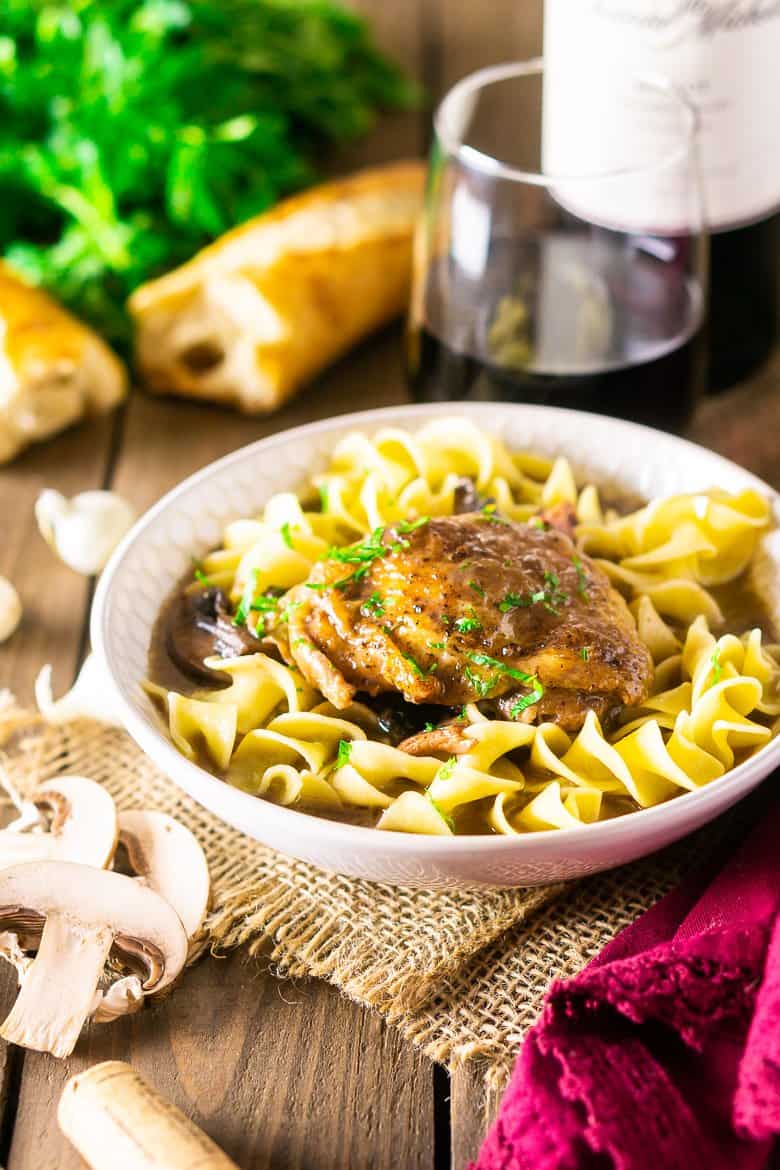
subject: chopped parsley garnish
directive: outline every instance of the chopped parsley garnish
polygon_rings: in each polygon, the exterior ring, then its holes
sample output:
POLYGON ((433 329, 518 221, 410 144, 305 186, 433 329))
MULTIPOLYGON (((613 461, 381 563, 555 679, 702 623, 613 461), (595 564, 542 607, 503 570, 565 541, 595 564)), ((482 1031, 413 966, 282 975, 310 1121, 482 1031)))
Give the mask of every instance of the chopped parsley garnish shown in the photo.
POLYGON ((530 707, 536 704, 542 697, 544 693, 544 688, 538 680, 534 678, 534 685, 532 690, 526 695, 522 696, 515 701, 510 708, 510 714, 513 719, 518 719, 522 713, 530 707))
POLYGON ((538 516, 533 516, 528 521, 529 526, 544 531, 549 530, 550 526, 545 520, 538 516))
POLYGON ((329 484, 325 482, 318 485, 318 491, 320 502, 320 508, 322 513, 327 513, 328 509, 329 493, 329 484))
POLYGON ((532 686, 530 695, 520 697, 509 711, 514 719, 517 714, 535 703, 544 694, 544 689, 536 676, 506 665, 502 662, 483 653, 469 652, 466 656, 477 665, 492 667, 497 673, 487 679, 476 675, 467 666, 464 672, 466 679, 475 689, 481 698, 485 698, 498 683, 502 674, 532 686))
POLYGON ((432 722, 428 721, 425 722, 423 730, 426 732, 431 732, 435 730, 437 725, 432 722))
POLYGON ((567 594, 560 589, 560 581, 558 576, 555 572, 545 571, 544 578, 546 588, 544 592, 543 603, 544 607, 551 613, 558 614, 560 605, 565 603, 568 599, 567 594))
POLYGON ((491 667, 500 673, 522 682, 527 683, 536 683, 536 676, 527 673, 509 666, 504 663, 481 652, 467 652, 467 657, 477 665, 487 666, 491 667))
MULTIPOLYGON (((256 632, 265 633, 266 629, 266 625, 267 615, 276 612, 278 604, 278 598, 267 593, 253 598, 249 606, 249 611, 261 614, 256 623, 256 632)), ((248 615, 245 611, 244 621, 248 615)), ((238 619, 238 610, 236 616, 238 619)))
POLYGON ((280 532, 285 544, 290 548, 293 549, 292 532, 290 522, 284 522, 280 528, 280 532))
POLYGON ((383 600, 378 591, 375 591, 361 604, 360 611, 363 616, 372 617, 382 617, 385 611, 383 600))
POLYGON ((579 556, 575 554, 572 559, 578 578, 578 592, 587 602, 588 598, 588 579, 583 567, 582 562, 579 556))
POLYGON ((454 819, 442 809, 438 803, 427 792, 426 796, 435 810, 451 831, 454 831, 455 827, 454 819))
POLYGON ((459 618, 454 623, 454 629, 460 633, 468 633, 482 629, 482 624, 471 606, 471 612, 469 616, 459 618))
POLYGON ((325 582, 315 583, 307 582, 306 587, 312 590, 319 591, 323 591, 332 587, 342 590, 346 588, 350 585, 359 581, 368 574, 370 566, 366 565, 362 565, 347 576, 333 583, 325 582))
POLYGON ((468 587, 471 589, 481 597, 484 598, 485 594, 484 588, 479 585, 479 583, 471 579, 468 583, 468 587))
POLYGON ((497 514, 497 507, 495 503, 487 503, 482 507, 481 512, 482 518, 488 521, 499 524, 507 525, 511 524, 511 521, 497 514))
POLYGON ((717 645, 711 656, 712 674, 713 676, 712 685, 716 685, 720 682, 722 671, 720 660, 721 647, 717 645))
POLYGON ((498 681, 497 677, 486 679, 472 671, 470 667, 466 666, 464 671, 464 675, 467 681, 474 689, 480 698, 486 698, 498 681))
POLYGON ((465 721, 468 718, 466 705, 464 704, 461 708, 456 718, 461 721, 465 721))
POLYGON ((250 571, 243 593, 232 622, 233 626, 240 626, 246 624, 247 617, 254 601, 257 590, 257 579, 259 572, 258 568, 250 571))
POLYGON ((381 526, 376 528, 361 542, 342 547, 338 546, 331 546, 326 554, 324 559, 335 560, 343 563, 358 564, 369 563, 380 557, 387 555, 391 550, 389 546, 384 545, 383 540, 385 529, 381 526))
POLYGON ((452 776, 456 766, 457 760, 455 756, 451 756, 447 761, 443 763, 437 771, 434 777, 434 780, 449 780, 452 776))
POLYGON ((350 740, 339 740, 337 759, 335 765, 337 769, 347 765, 350 761, 353 744, 350 740))
POLYGON ((500 612, 505 613, 516 607, 527 607, 532 603, 530 599, 526 598, 519 594, 509 591, 499 605, 500 612))
MULTIPOLYGON (((374 561, 409 546, 409 542, 401 539, 386 546, 383 540, 386 529, 381 526, 376 528, 362 542, 344 547, 331 546, 323 559, 337 561, 347 564, 355 564, 359 566, 350 575, 334 583, 334 588, 343 589, 365 577, 368 573, 374 561)), ((329 588, 329 584, 309 583, 307 587, 321 590, 329 588)))
POLYGON ((291 601, 286 606, 280 617, 280 621, 283 623, 288 623, 293 612, 303 604, 301 601, 291 601))
POLYGON ((407 534, 429 523, 431 518, 430 516, 423 516, 413 521, 403 521, 397 524, 397 531, 402 534, 407 534))
POLYGON ((580 651, 580 656, 582 660, 587 662, 589 659, 589 652, 588 648, 583 646, 580 651))
POLYGON ((438 650, 442 650, 446 648, 446 641, 429 641, 427 644, 430 649, 438 650))
POLYGON ((560 589, 559 577, 556 573, 548 571, 544 573, 545 586, 525 596, 512 592, 507 593, 504 599, 499 604, 499 610, 504 613, 516 608, 525 608, 541 603, 547 611, 555 614, 559 613, 559 607, 568 600, 567 594, 560 589))
POLYGON ((269 612, 275 610, 278 604, 278 598, 272 595, 265 594, 255 598, 250 605, 250 610, 257 612, 269 612))
POLYGON ((402 657, 409 662, 415 674, 420 678, 424 678, 435 673, 438 667, 438 663, 433 664, 427 668, 422 667, 412 655, 408 653, 402 653, 402 657))
POLYGON ((194 573, 194 578, 203 585, 208 587, 212 584, 208 576, 199 568, 195 568, 194 573))
POLYGON ((312 646, 312 644, 306 637, 300 637, 296 639, 291 643, 291 647, 296 647, 301 645, 312 646))

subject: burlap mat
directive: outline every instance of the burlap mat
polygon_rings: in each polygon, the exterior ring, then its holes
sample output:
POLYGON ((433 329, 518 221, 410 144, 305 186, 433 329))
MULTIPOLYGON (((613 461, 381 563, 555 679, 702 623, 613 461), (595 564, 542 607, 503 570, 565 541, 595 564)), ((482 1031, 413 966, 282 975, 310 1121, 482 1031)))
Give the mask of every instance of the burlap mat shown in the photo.
POLYGON ((284 976, 317 976, 329 980, 350 997, 381 1012, 429 1057, 452 1066, 474 1057, 482 1058, 488 1083, 498 1087, 508 1075, 520 1038, 535 1019, 551 979, 575 973, 615 934, 678 882, 681 871, 711 848, 717 828, 631 866, 565 886, 506 891, 438 892, 401 889, 332 875, 279 855, 232 829, 201 808, 162 775, 123 732, 85 721, 52 728, 31 712, 19 709, 7 693, 0 703, 0 762, 17 789, 28 796, 38 783, 65 773, 86 775, 104 784, 120 808, 157 808, 176 817, 197 835, 209 862, 214 897, 204 940, 215 953, 246 943, 251 954, 269 954, 274 972, 284 976))

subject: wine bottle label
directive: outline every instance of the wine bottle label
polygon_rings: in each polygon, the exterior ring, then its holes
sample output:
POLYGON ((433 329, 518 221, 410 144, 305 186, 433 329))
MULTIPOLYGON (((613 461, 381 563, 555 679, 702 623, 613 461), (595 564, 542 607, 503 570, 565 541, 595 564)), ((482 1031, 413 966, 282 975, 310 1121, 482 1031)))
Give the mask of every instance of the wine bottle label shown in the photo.
POLYGON ((673 232, 696 228, 699 215, 691 179, 691 159, 684 159, 684 135, 679 110, 655 82, 665 78, 681 90, 699 114, 698 157, 703 190, 703 213, 710 230, 722 231, 761 219, 780 205, 780 0, 545 0, 543 162, 547 173, 564 176, 584 176, 642 167, 644 173, 591 183, 573 181, 561 182, 557 193, 578 214, 610 224, 673 232))

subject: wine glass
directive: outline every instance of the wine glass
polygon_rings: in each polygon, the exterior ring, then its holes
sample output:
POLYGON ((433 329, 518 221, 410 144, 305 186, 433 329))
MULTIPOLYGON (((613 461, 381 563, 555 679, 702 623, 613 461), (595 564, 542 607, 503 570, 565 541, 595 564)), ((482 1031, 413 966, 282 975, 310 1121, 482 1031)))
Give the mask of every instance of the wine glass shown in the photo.
POLYGON ((456 83, 436 111, 425 207, 416 237, 413 287, 406 346, 407 371, 414 395, 422 401, 491 400, 543 403, 601 412, 679 431, 688 421, 702 385, 707 247, 696 148, 697 114, 671 84, 659 78, 615 78, 612 102, 598 106, 567 89, 564 78, 546 76, 541 60, 485 68, 456 83))

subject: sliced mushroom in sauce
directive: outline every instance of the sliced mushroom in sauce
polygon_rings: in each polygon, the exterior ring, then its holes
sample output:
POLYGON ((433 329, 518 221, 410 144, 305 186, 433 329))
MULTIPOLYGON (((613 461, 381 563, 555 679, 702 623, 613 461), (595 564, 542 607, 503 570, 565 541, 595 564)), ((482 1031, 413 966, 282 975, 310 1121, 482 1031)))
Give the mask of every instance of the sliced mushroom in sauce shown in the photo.
POLYGON ((187 676, 199 682, 208 682, 214 685, 215 673, 203 665, 207 657, 234 657, 260 650, 260 641, 247 625, 235 625, 231 615, 229 599, 223 589, 208 587, 200 591, 185 590, 173 599, 168 616, 165 637, 166 650, 174 664, 187 676))

